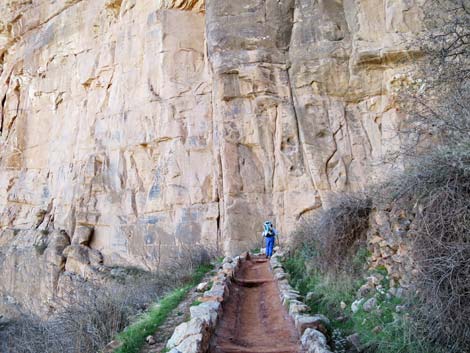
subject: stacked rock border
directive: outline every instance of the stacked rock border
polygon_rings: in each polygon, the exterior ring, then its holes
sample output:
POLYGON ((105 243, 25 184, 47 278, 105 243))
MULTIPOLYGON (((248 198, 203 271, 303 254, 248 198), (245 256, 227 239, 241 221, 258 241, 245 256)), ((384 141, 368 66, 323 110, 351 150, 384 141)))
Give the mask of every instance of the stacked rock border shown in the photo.
MULTIPOLYGON (((230 289, 230 284, 242 264, 249 256, 248 252, 234 258, 226 257, 223 261, 216 274, 212 279, 213 284, 209 290, 205 291, 200 299, 202 303, 190 308, 190 320, 181 324, 175 328, 174 333, 168 341, 166 346, 170 353, 204 353, 208 350, 210 340, 222 312, 222 302, 228 298, 230 289)), ((292 288, 288 281, 288 275, 283 268, 281 260, 284 254, 279 251, 272 256, 270 262, 274 276, 277 281, 282 304, 286 309, 294 322, 301 338, 301 343, 305 353, 331 353, 327 337, 331 337, 331 330, 330 321, 324 315, 307 315, 309 307, 302 302, 300 293, 292 288)), ((205 287, 202 282, 198 287, 205 287)))
MULTIPOLYGON (((230 284, 241 265, 241 263, 248 258, 248 252, 234 258, 228 257, 224 258, 215 276, 211 279, 212 283, 211 288, 203 293, 202 297, 198 299, 202 303, 190 307, 190 320, 181 324, 175 328, 174 333, 168 341, 166 346, 170 353, 206 353, 209 347, 209 342, 222 312, 222 302, 228 298, 230 284)), ((201 283, 197 288, 204 288, 205 283, 201 283)))
POLYGON ((281 261, 284 255, 282 252, 278 251, 272 256, 270 261, 274 276, 277 280, 281 301, 284 306, 293 320, 301 338, 301 343, 305 353, 331 353, 328 343, 327 337, 331 337, 331 325, 329 319, 322 314, 310 315, 306 314, 310 308, 301 301, 302 297, 299 292, 291 287, 288 280, 289 276, 284 269, 281 261))

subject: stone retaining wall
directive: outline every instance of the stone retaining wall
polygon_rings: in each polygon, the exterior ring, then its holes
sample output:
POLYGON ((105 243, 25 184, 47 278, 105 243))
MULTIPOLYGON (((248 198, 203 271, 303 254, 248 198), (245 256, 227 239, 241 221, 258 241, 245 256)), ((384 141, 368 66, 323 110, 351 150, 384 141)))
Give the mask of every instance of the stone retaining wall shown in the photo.
POLYGON ((288 281, 288 275, 284 270, 281 263, 283 253, 279 251, 274 254, 270 260, 274 275, 277 280, 280 292, 280 296, 282 303, 293 320, 301 338, 301 343, 305 353, 331 353, 328 343, 327 337, 331 337, 331 327, 329 319, 322 314, 311 315, 307 314, 309 307, 301 301, 302 297, 299 292, 291 287, 288 281))
MULTIPOLYGON (((208 350, 210 338, 214 331, 222 311, 222 303, 229 296, 229 286, 241 264, 247 257, 247 252, 242 255, 234 258, 225 258, 217 273, 213 278, 212 287, 204 293, 200 299, 202 303, 196 306, 191 307, 191 319, 176 327, 174 332, 167 344, 170 353, 204 353, 208 350)), ((288 282, 288 275, 284 270, 281 263, 282 252, 277 252, 272 257, 270 262, 280 293, 281 302, 293 320, 301 338, 301 343, 306 353, 331 353, 327 337, 331 337, 330 321, 324 315, 307 315, 309 307, 301 301, 302 297, 299 292, 293 289, 288 282)), ((201 288, 205 287, 201 283, 201 288)))
MULTIPOLYGON (((212 279, 212 285, 210 289, 204 292, 199 300, 203 303, 190 307, 190 320, 177 326, 172 336, 167 343, 167 347, 170 353, 203 353, 208 350, 210 338, 215 329, 219 318, 222 312, 222 302, 228 298, 229 292, 229 286, 235 274, 240 267, 242 261, 246 260, 248 252, 234 258, 226 257, 223 261, 216 274, 212 279)), ((206 284, 202 283, 197 287, 204 288, 206 284)))
POLYGON ((370 225, 367 242, 367 247, 371 254, 369 265, 371 269, 385 268, 390 278, 389 288, 399 288, 406 292, 414 292, 413 283, 417 270, 411 255, 411 249, 414 238, 414 233, 415 221, 414 215, 407 212, 399 207, 394 207, 387 210, 375 209, 372 213, 370 219, 370 225))

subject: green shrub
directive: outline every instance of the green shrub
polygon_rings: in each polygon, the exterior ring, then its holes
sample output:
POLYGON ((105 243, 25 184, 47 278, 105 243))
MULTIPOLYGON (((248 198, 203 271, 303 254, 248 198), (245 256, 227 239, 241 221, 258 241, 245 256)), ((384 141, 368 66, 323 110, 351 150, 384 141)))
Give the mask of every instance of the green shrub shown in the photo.
MULTIPOLYGON (((312 260, 305 251, 297 251, 284 261, 284 265, 290 276, 290 284, 304 295, 312 291, 313 296, 306 301, 312 314, 322 313, 331 319, 334 331, 334 338, 331 344, 334 352, 344 352, 340 342, 346 336, 354 333, 358 333, 365 352, 373 353, 445 353, 417 335, 417 328, 408 313, 396 314, 396 306, 404 303, 402 299, 391 297, 378 293, 374 294, 378 301, 378 310, 366 312, 361 309, 354 314, 351 310, 351 305, 356 299, 357 290, 365 281, 344 272, 334 275, 321 272, 307 263, 312 260), (345 309, 341 307, 342 303, 346 305, 345 309)), ((373 270, 385 276, 386 270, 373 270)), ((389 281, 383 280, 384 292, 388 289, 385 284, 389 281)))

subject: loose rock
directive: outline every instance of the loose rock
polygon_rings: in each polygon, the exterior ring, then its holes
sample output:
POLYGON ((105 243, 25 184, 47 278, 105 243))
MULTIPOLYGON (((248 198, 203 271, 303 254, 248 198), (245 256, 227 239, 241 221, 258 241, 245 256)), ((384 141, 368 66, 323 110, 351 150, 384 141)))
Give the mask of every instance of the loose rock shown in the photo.
POLYGON ((363 298, 362 298, 355 301, 351 304, 351 311, 354 313, 356 313, 361 307, 364 300, 363 298))
POLYGON ((203 292, 209 289, 209 283, 207 282, 202 282, 201 284, 200 282, 196 288, 197 291, 199 292, 203 292))
POLYGON ((346 338, 349 343, 358 351, 360 352, 362 349, 362 345, 361 343, 359 334, 355 333, 346 338))
POLYGON ((363 305, 363 310, 367 312, 369 312, 373 310, 377 307, 377 299, 375 297, 368 299, 363 305))
POLYGON ((301 342, 303 347, 307 353, 330 353, 329 347, 327 344, 327 340, 325 336, 320 332, 311 328, 307 328, 301 338, 301 342))
POLYGON ((329 335, 331 331, 330 329, 331 325, 330 321, 326 316, 319 314, 312 316, 303 315, 299 315, 295 317, 295 325, 300 334, 302 335, 306 329, 311 328, 317 330, 321 332, 325 335, 329 335))
POLYGON ((232 263, 233 261, 232 257, 226 257, 223 259, 223 263, 232 263))
POLYGON ((372 332, 376 334, 381 332, 383 329, 383 327, 379 325, 379 326, 374 327, 372 330, 372 332))
POLYGON ((147 344, 152 345, 154 345, 156 343, 155 338, 151 335, 150 335, 146 337, 146 340, 147 344))

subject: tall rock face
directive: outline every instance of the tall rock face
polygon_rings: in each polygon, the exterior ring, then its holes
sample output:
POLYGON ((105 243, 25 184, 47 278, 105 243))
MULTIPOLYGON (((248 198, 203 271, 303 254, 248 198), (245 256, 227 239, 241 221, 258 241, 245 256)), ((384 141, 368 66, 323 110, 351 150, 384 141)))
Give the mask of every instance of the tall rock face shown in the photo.
POLYGON ((217 137, 216 147, 221 161, 222 186, 221 195, 222 234, 226 251, 235 252, 247 247, 259 237, 259 229, 263 220, 273 218, 284 233, 292 228, 301 215, 321 206, 320 198, 310 173, 303 149, 292 93, 287 63, 293 23, 294 1, 215 1, 206 2, 207 47, 212 68, 213 82, 213 113, 216 123, 215 129, 217 137))
POLYGON ((404 118, 397 109, 393 100, 393 87, 399 82, 401 74, 409 71, 413 60, 420 55, 411 45, 413 36, 420 28, 420 12, 418 1, 383 0, 339 1, 319 1, 297 0, 289 58, 291 63, 290 74, 295 105, 301 132, 301 141, 315 186, 327 204, 329 191, 359 190, 365 187, 371 180, 384 174, 384 167, 378 163, 384 156, 398 150, 401 144, 397 131, 404 118))
POLYGON ((274 218, 284 234, 292 229, 303 215, 321 206, 328 206, 328 196, 333 191, 354 191, 363 189, 375 178, 379 178, 387 171, 380 162, 385 155, 399 149, 401 144, 397 131, 404 117, 397 111, 393 101, 393 87, 401 74, 410 70, 413 59, 420 55, 410 45, 413 34, 420 30, 419 3, 398 0, 334 1, 288 0, 254 0, 248 1, 206 0, 206 37, 213 78, 213 112, 217 136, 216 147, 221 160, 222 184, 221 207, 222 233, 226 250, 235 252, 247 246, 263 218, 274 218))
POLYGON ((387 171, 378 163, 385 154, 401 147, 396 132, 404 118, 396 109, 392 90, 400 74, 408 72, 418 54, 408 43, 420 27, 420 4, 418 0, 283 0, 86 0, 10 0, 0 4, 0 291, 32 309, 50 305, 69 274, 89 277, 86 266, 137 266, 153 270, 171 260, 172 255, 200 243, 234 254, 259 242, 260 223, 271 218, 283 234, 288 234, 302 217, 327 204, 331 191, 360 190, 387 171), (77 240, 85 227, 93 227, 93 237, 83 245, 77 240), (41 287, 35 300, 23 295, 41 287))

